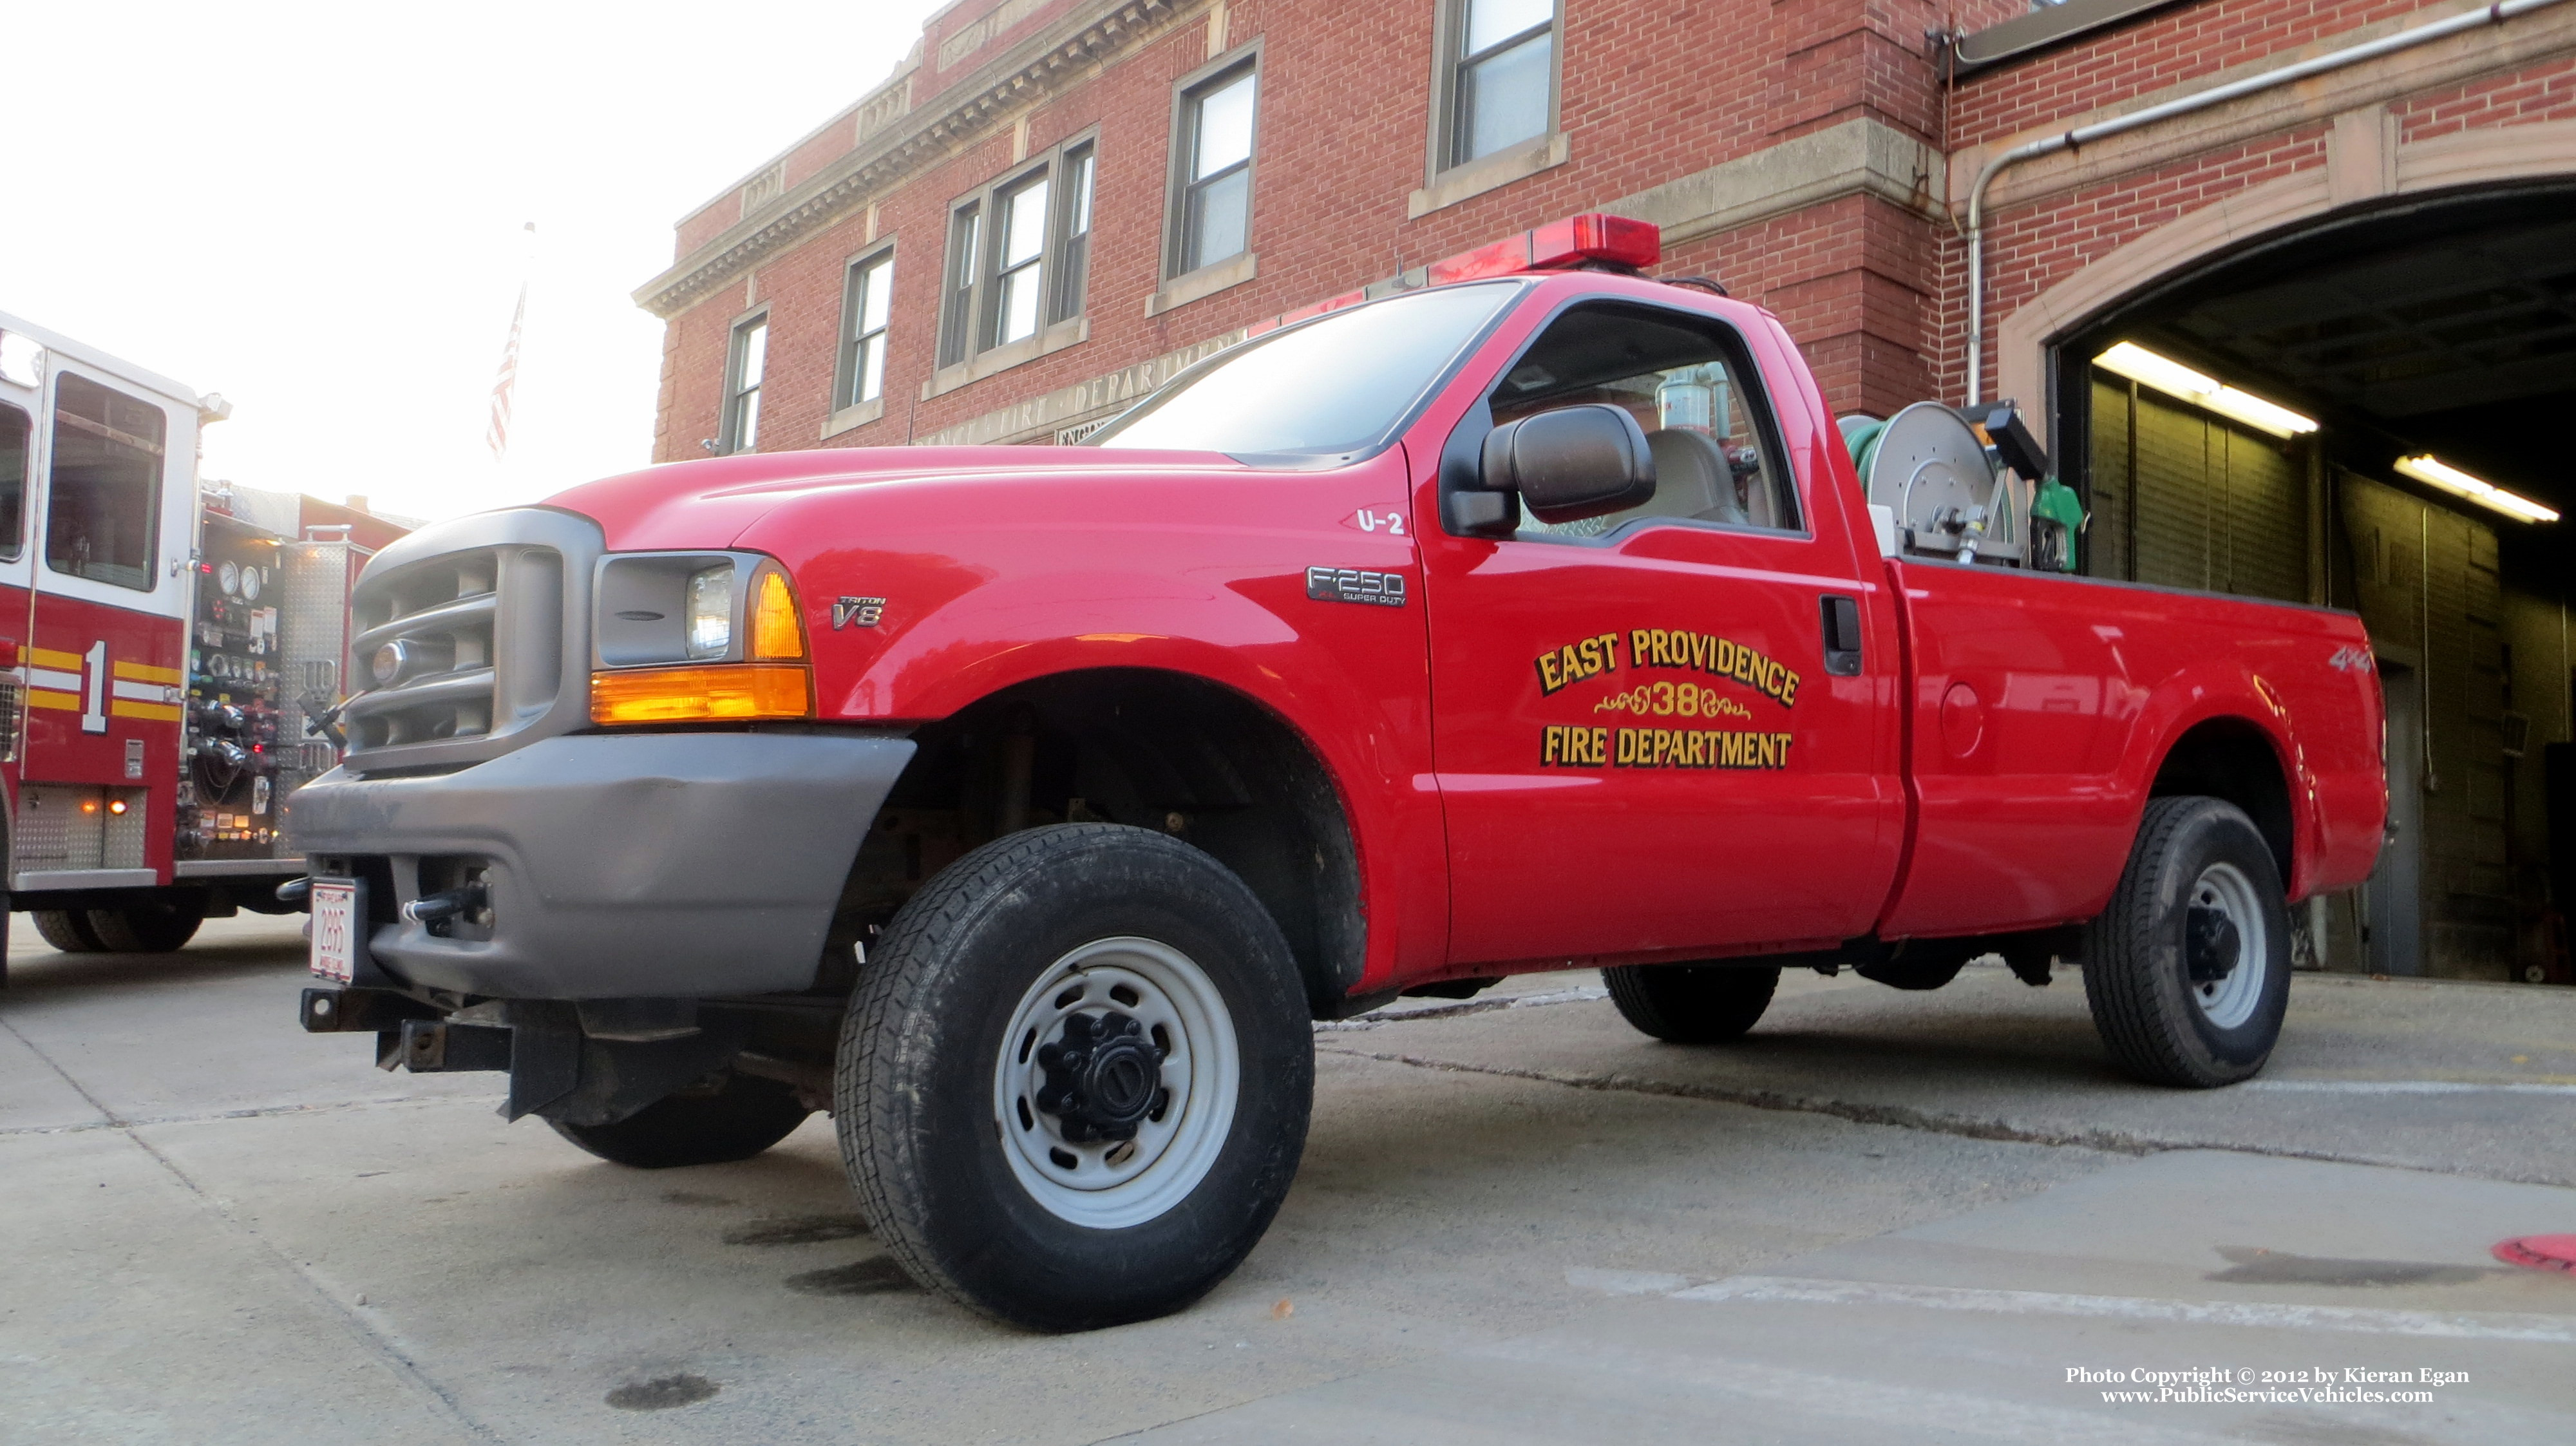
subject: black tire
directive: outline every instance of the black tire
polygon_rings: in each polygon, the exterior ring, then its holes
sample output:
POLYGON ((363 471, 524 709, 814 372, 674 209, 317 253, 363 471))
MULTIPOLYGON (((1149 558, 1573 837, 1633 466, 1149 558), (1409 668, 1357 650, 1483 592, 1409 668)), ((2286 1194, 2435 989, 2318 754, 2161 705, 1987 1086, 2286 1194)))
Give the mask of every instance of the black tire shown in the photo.
POLYGON ((31 914, 40 935, 50 946, 63 953, 81 953, 104 952, 106 947, 94 931, 87 911, 35 910, 31 914))
POLYGON ((2291 983, 2290 927, 2283 890, 2271 851, 2249 818, 2232 803, 2188 795, 2150 800, 2128 863, 2105 912, 2089 925, 2082 970, 2087 1001, 2101 1037, 2119 1068, 2146 1083, 2208 1089, 2240 1081, 2261 1071, 2278 1039, 2291 983), (2248 941, 2235 923, 2225 977, 2196 982, 2191 971, 2215 969, 2222 934, 2191 939, 2192 916, 2206 895, 2225 911, 2229 901, 2220 891, 2236 891, 2225 870, 2250 887, 2234 905, 2262 924, 2263 939, 2248 941), (2250 981, 2236 976, 2248 966, 2264 972, 2250 981))
MULTIPOLYGON (((1203 852, 1151 830, 1098 823, 1030 828, 980 847, 948 868, 903 907, 869 955, 841 1037, 835 1078, 837 1119, 845 1166, 881 1244, 922 1285, 985 1315, 1041 1331, 1083 1330, 1157 1317, 1191 1304, 1225 1278, 1260 1240, 1289 1188, 1301 1156, 1313 1098, 1312 1030, 1298 971, 1276 924, 1239 878, 1203 852), (1075 1142, 1073 1106, 1003 1107, 1005 1071, 1025 1069, 1041 1030, 1020 1028, 1035 1000, 1068 1007, 1046 980, 1081 952, 1132 939, 1178 954, 1222 1005, 1231 1031, 1188 1046, 1207 1073, 1176 1081, 1155 1056, 1151 1078, 1193 1100, 1218 1074, 1208 1062, 1231 1050, 1238 1081, 1230 1114, 1176 1115, 1174 1128, 1199 1132, 1189 1152, 1175 1145, 1147 1161, 1195 1159, 1201 1172, 1174 1171, 1158 1214, 1108 1226, 1080 1223, 1041 1198, 1045 1183, 1023 1183, 1051 1142, 1075 1142), (1006 1064, 1005 1039, 1023 1032, 1022 1049, 1006 1064), (1006 1112, 1026 1137, 1004 1135, 1006 1112)), ((1120 1147, 1091 1136, 1105 1165, 1120 1147)))
POLYGON ((1973 956, 1969 946, 1950 940, 1911 941, 1894 959, 1854 966, 1859 976, 1896 989, 1912 992, 1937 990, 1951 984, 1973 956))
POLYGON ((178 950, 191 940, 203 922, 203 899, 192 893, 154 896, 112 909, 93 909, 86 912, 90 931, 106 951, 126 953, 160 953, 178 950))
POLYGON ((658 1169, 739 1161, 760 1154, 792 1133, 811 1113, 785 1083, 727 1071, 713 1088, 692 1088, 667 1097, 622 1120, 607 1125, 576 1125, 547 1120, 559 1135, 599 1158, 635 1168, 658 1169))
POLYGON ((1647 1035, 1668 1042, 1690 1044, 1720 1043, 1740 1038, 1758 1022, 1773 997, 1781 973, 1778 966, 1703 964, 1605 967, 1600 971, 1613 1003, 1628 1023, 1647 1035))

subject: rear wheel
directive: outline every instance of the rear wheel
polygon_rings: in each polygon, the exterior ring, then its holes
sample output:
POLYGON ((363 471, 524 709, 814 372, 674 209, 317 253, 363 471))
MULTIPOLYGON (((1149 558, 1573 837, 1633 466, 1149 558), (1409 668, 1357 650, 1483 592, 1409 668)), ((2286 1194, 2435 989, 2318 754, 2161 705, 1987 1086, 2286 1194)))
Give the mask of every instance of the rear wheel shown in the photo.
POLYGON ((2170 797, 2151 800, 2111 904, 2092 924, 2082 969, 2087 999, 2100 1035, 2121 1069, 2146 1082, 2201 1089, 2237 1082, 2260 1072, 2279 1036, 2290 984, 2290 927, 2283 891, 2270 849, 2248 817, 2233 804, 2207 797, 2170 797))
POLYGON ((548 1120, 557 1134, 604 1160, 637 1168, 655 1169, 739 1161, 760 1154, 792 1133, 810 1114, 787 1084, 728 1071, 709 1082, 675 1093, 622 1120, 607 1125, 577 1125, 548 1120))
POLYGON ((103 952, 107 947, 93 930, 88 911, 36 910, 31 915, 42 938, 56 950, 66 953, 103 952))
POLYGON ((204 904, 194 893, 151 897, 115 908, 88 910, 86 916, 90 931, 103 949, 114 952, 145 953, 171 952, 184 946, 202 925, 204 904))
POLYGON ((1781 973, 1778 967, 1717 964, 1604 967, 1601 972, 1612 1002, 1631 1025, 1654 1038, 1677 1043, 1720 1043, 1741 1037, 1761 1018, 1773 996, 1781 973))
POLYGON ((1022 831, 968 854, 907 903, 871 953, 843 1033, 835 1082, 844 1162, 881 1243, 922 1284, 985 1314, 1040 1330, 1081 1330, 1152 1318, 1191 1303, 1226 1277, 1261 1238, 1295 1175, 1312 1102, 1312 1033, 1296 966, 1275 924, 1239 878, 1205 854, 1165 835, 1130 827, 1078 823, 1022 831))

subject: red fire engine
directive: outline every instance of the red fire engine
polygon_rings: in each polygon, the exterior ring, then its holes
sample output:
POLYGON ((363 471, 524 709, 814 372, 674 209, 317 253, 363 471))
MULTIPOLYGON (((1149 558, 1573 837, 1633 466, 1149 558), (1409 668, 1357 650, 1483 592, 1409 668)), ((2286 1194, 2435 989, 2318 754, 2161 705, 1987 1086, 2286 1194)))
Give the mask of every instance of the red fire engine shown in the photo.
POLYGON ((278 829, 282 798, 338 761, 327 720, 339 701, 348 586, 368 557, 404 530, 359 510, 198 480, 199 429, 228 415, 230 404, 0 313, 0 785, 5 785, 6 910, 31 912, 45 940, 64 951, 164 951, 184 945, 205 917, 288 911, 273 891, 304 868, 278 829))

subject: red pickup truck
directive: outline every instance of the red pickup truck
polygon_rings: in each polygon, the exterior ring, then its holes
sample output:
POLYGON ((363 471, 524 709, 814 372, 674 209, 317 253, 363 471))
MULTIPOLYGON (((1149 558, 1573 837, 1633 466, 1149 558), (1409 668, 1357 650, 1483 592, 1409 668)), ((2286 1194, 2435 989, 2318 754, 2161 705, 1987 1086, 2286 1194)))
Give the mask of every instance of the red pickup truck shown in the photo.
POLYGON ((2349 614, 2051 574, 1964 545, 1979 519, 1892 528, 1871 513, 1850 449, 1790 338, 1766 311, 1576 251, 1279 325, 1192 368, 1083 446, 798 451, 669 465, 417 531, 380 554, 359 584, 346 762, 292 802, 316 919, 306 1028, 374 1033, 384 1068, 507 1070, 510 1117, 533 1113, 600 1157, 644 1167, 743 1159, 830 1109, 852 1183, 884 1246, 924 1284, 983 1312, 1047 1330, 1107 1325, 1177 1309, 1219 1282, 1260 1238, 1296 1172, 1311 1105, 1311 1025, 1410 993, 1465 994, 1514 972, 1598 965, 1623 1016, 1658 1039, 1711 1046, 1754 1026, 1784 967, 1840 968, 1919 990, 1994 952, 2035 985, 2074 960, 2111 1059, 2146 1082, 2208 1087, 2263 1067, 2290 987, 2291 902, 2368 875, 2385 820, 2381 701, 2363 626, 2349 614))

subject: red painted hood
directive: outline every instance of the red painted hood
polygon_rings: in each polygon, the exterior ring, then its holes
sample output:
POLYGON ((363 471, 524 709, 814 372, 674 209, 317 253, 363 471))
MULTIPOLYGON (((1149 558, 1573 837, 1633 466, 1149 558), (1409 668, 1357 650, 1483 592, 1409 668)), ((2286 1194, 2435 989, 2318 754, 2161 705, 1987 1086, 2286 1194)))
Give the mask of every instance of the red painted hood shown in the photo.
POLYGON ((1005 483, 1042 475, 1077 479, 1087 474, 1243 473, 1253 470, 1221 454, 1127 449, 1004 446, 848 448, 734 456, 661 465, 573 487, 548 499, 545 505, 586 515, 602 525, 610 551, 728 548, 765 515, 788 503, 846 490, 934 482, 951 487, 984 479, 1005 483))

